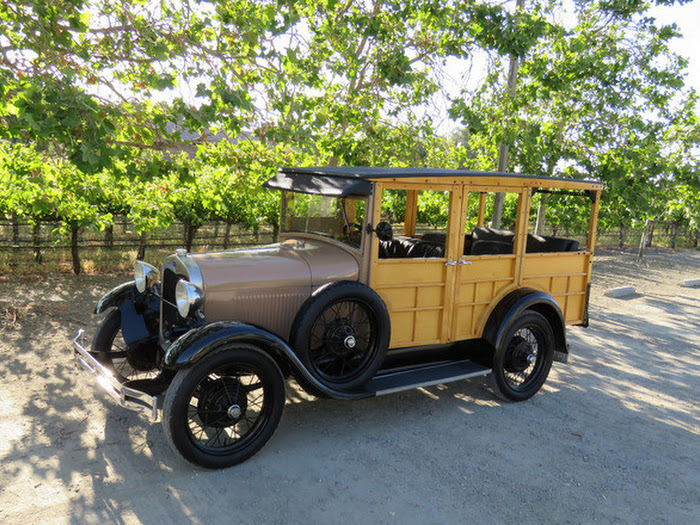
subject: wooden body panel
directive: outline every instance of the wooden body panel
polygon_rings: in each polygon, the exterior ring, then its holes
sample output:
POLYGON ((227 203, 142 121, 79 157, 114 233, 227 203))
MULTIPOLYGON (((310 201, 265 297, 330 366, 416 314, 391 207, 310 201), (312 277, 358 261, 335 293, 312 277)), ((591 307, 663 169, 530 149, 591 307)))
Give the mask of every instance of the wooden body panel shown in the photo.
POLYGON ((543 253, 527 254, 523 257, 522 274, 522 286, 536 289, 549 294, 556 300, 560 307, 567 324, 583 323, 585 317, 586 295, 589 278, 588 269, 592 257, 590 253, 582 252, 573 252, 571 253, 543 253))
POLYGON ((517 258, 513 255, 488 256, 472 257, 467 260, 468 264, 459 264, 454 307, 454 317, 452 333, 450 340, 454 341, 481 337, 481 332, 494 305, 502 297, 515 288, 517 269, 517 258))
POLYGON ((580 324, 586 321, 586 294, 590 279, 601 185, 587 181, 530 179, 504 180, 497 177, 461 177, 453 179, 427 177, 423 179, 376 179, 368 220, 374 225, 380 221, 380 200, 383 189, 402 189, 407 191, 407 209, 403 234, 413 236, 416 231, 416 215, 414 209, 418 190, 427 189, 452 192, 444 258, 379 259, 376 235, 370 244, 367 282, 380 295, 387 305, 392 325, 390 348, 438 344, 481 337, 489 317, 500 301, 511 291, 525 287, 544 292, 553 297, 560 307, 567 324, 580 324), (533 188, 547 188, 554 191, 562 190, 589 191, 593 199, 586 252, 526 253, 529 211, 533 188), (513 253, 500 255, 462 255, 465 245, 464 237, 469 192, 481 193, 477 224, 483 226, 485 192, 505 192, 518 194, 518 213, 514 228, 513 253))
POLYGON ((377 261, 372 272, 371 286, 382 298, 387 306, 392 324, 391 348, 426 344, 437 344, 443 341, 441 333, 446 305, 446 290, 447 270, 444 259, 385 259, 377 261))

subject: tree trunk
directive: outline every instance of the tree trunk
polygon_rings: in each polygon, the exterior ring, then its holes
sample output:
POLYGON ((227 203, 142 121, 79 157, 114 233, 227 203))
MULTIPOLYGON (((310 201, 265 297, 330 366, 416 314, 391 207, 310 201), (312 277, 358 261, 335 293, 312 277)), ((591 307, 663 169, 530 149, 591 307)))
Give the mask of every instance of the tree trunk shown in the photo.
POLYGON ((620 221, 619 230, 619 247, 620 249, 624 248, 625 241, 626 235, 626 229, 623 223, 621 222, 620 221))
POLYGON ((646 248, 650 248, 652 245, 653 238, 654 234, 655 224, 656 224, 655 219, 651 220, 649 229, 647 233, 646 246, 646 248))
POLYGON ((137 255, 137 259, 142 260, 146 259, 145 258, 147 245, 147 234, 145 231, 140 234, 140 242, 138 251, 137 255))
POLYGON ((71 252, 73 271, 75 275, 79 275, 81 272, 81 263, 79 255, 79 248, 78 244, 79 240, 79 232, 80 228, 76 225, 71 225, 71 252))
MULTIPOLYGON (((511 55, 509 61, 509 70, 506 91, 510 100, 514 99, 516 92, 517 73, 519 65, 519 61, 517 55, 511 55)), ((499 229, 501 225, 504 199, 504 193, 500 192, 495 194, 492 221, 492 226, 499 229)), ((508 171, 509 157, 509 144, 504 142, 499 145, 498 164, 497 171, 502 173, 508 171)), ((516 7, 516 13, 524 10, 525 4, 525 0, 517 0, 516 7)), ((508 112, 504 116, 504 121, 507 121, 509 117, 508 112)))
POLYGON ((223 249, 228 249, 230 237, 230 233, 232 224, 231 222, 227 220, 226 223, 224 235, 223 245, 223 249))
POLYGON ((676 221, 672 221, 669 226, 670 230, 669 234, 670 236, 670 245, 671 249, 675 250, 676 248, 676 239, 678 234, 679 226, 677 222, 676 221))
POLYGON ((20 233, 19 228, 19 220, 16 212, 12 212, 11 216, 12 226, 12 245, 18 248, 19 244, 20 233))
POLYGON ((113 249, 114 245, 114 228, 113 224, 110 224, 106 227, 105 232, 105 245, 109 250, 113 249))
POLYGON ((645 250, 650 244, 647 243, 647 238, 651 230, 653 221, 650 219, 645 220, 645 226, 641 237, 640 242, 638 254, 639 259, 643 258, 645 250))
POLYGON ((36 263, 42 263, 43 259, 41 251, 41 224, 38 220, 33 227, 33 235, 34 255, 34 259, 36 263))
POLYGON ((546 206, 546 202, 543 194, 541 194, 542 198, 538 206, 536 222, 534 232, 536 235, 540 235, 544 228, 545 222, 546 206))
POLYGON ((189 223, 184 223, 185 237, 184 242, 185 240, 185 247, 188 252, 191 251, 194 238, 196 232, 198 227, 193 225, 189 223))
POLYGON ((273 242, 278 242, 279 230, 279 223, 274 223, 273 225, 272 223, 273 233, 273 242))

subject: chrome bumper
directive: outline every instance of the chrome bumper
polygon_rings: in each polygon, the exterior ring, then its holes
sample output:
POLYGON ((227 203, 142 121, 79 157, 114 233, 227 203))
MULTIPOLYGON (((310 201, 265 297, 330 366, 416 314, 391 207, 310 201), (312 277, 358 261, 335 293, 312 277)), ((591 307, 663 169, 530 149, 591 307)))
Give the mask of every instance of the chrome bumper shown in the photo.
POLYGON ((111 397, 121 406, 130 410, 144 414, 153 422, 158 421, 162 402, 160 398, 126 386, 121 383, 113 376, 112 372, 94 358, 87 349, 82 346, 81 342, 85 333, 81 328, 73 342, 73 346, 76 358, 82 366, 95 376, 97 384, 104 388, 111 397))

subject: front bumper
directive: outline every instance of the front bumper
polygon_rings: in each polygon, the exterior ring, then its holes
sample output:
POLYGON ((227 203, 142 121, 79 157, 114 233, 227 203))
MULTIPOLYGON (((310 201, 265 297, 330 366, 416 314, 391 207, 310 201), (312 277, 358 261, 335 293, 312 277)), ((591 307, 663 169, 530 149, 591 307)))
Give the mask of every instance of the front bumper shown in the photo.
POLYGON ((84 338, 84 332, 81 328, 73 342, 73 346, 76 358, 81 365, 95 376, 97 384, 101 386, 120 406, 145 415, 153 422, 158 421, 162 405, 162 397, 154 396, 144 392, 127 386, 116 379, 110 370, 97 360, 81 343, 84 338))

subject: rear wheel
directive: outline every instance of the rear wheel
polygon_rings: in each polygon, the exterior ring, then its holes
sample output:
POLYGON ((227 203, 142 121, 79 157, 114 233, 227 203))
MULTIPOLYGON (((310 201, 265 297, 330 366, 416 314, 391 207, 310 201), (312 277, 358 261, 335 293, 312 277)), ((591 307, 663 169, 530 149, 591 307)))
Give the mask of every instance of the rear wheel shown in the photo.
POLYGON ((496 350, 493 360, 493 371, 491 375, 492 384, 497 394, 505 400, 514 401, 526 400, 536 394, 544 383, 550 371, 554 354, 554 336, 552 328, 546 319, 540 314, 534 311, 528 311, 513 322, 506 330, 499 346, 496 350))
POLYGON ((121 314, 119 309, 113 309, 106 316, 96 332, 92 342, 91 351, 92 355, 103 365, 114 372, 115 377, 121 382, 145 379, 151 379, 158 375, 159 371, 156 366, 157 346, 151 341, 138 345, 128 347, 122 336, 121 329, 121 314))
POLYGON ((252 345, 236 344, 218 349, 191 367, 178 372, 166 392, 163 409, 163 424, 166 437, 171 447, 190 463, 206 468, 222 468, 238 464, 255 454, 271 437, 281 418, 285 401, 284 381, 281 371, 273 359, 252 345))

